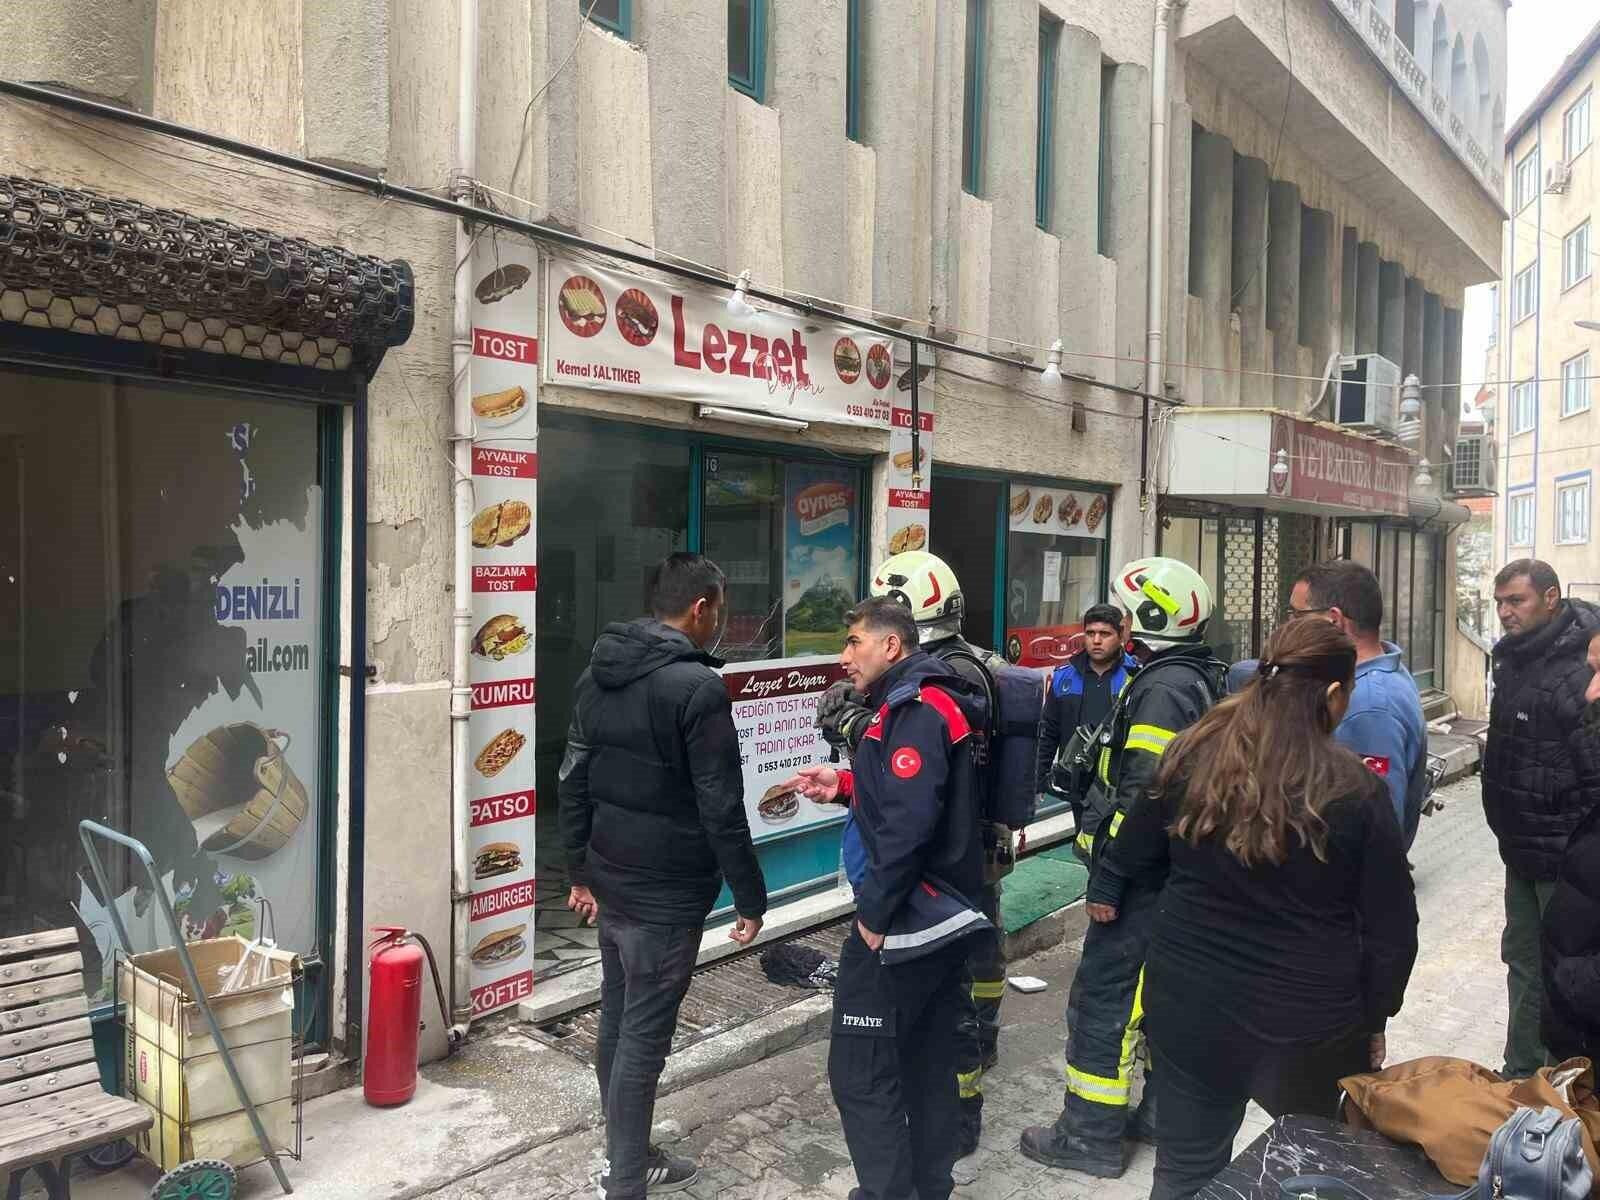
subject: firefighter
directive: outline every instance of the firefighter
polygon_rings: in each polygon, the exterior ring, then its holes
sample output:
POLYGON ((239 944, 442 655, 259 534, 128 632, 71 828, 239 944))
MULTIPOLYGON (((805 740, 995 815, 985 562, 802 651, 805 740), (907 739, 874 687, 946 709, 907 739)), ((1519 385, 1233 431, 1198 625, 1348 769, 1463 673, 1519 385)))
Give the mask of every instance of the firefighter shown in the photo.
POLYGON ((973 723, 984 718, 982 695, 938 660, 918 650, 915 623, 899 601, 870 597, 846 615, 848 630, 841 662, 872 710, 858 740, 852 770, 810 766, 787 784, 817 802, 848 802, 853 808, 845 864, 857 900, 857 920, 840 953, 828 1074, 859 1184, 850 1194, 860 1200, 945 1200, 950 1194, 960 1118, 956 1080, 956 1034, 966 1006, 966 942, 989 924, 973 903, 983 884, 973 723))
MULTIPOLYGON (((960 1157, 975 1152, 980 1137, 983 1100, 983 1076, 997 1062, 1000 1006, 1005 988, 1006 966, 1001 947, 1000 903, 1001 879, 1013 869, 1015 853, 1013 830, 999 821, 983 820, 984 885, 978 902, 994 927, 968 939, 969 1001, 959 1035, 957 1081, 962 1103, 960 1157)), ((1004 661, 990 665, 993 653, 973 646, 962 637, 964 596, 957 576, 941 558, 922 550, 891 556, 874 573, 870 594, 894 598, 912 609, 921 648, 983 692, 990 715, 998 710, 992 670, 1004 666, 1004 661)), ((832 686, 819 701, 818 724, 829 743, 851 754, 871 714, 862 696, 846 681, 832 686)), ((985 747, 982 783, 987 784, 992 747, 985 747)))
POLYGON ((1021 1138, 1022 1153, 1039 1162, 1104 1178, 1120 1177, 1126 1166, 1124 1139, 1154 1140, 1154 1104, 1148 1083, 1137 1112, 1129 1119, 1132 1070, 1141 1039, 1143 962, 1160 888, 1126 874, 1117 862, 1116 837, 1125 814, 1143 802, 1172 738, 1203 716, 1222 694, 1226 668, 1202 639, 1214 605, 1209 587, 1195 570, 1174 559, 1155 557, 1132 562, 1115 574, 1112 590, 1131 617, 1134 640, 1152 653, 1119 697, 1098 758, 1097 780, 1085 796, 1084 823, 1092 843, 1090 883, 1086 901, 1091 922, 1069 997, 1065 1104, 1055 1125, 1026 1128, 1021 1138))

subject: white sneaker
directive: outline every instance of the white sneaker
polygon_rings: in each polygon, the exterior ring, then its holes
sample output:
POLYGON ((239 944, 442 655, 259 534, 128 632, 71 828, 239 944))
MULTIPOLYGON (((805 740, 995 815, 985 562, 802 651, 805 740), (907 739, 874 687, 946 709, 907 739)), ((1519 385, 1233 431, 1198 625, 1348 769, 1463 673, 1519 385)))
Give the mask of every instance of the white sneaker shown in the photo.
MULTIPOLYGON (((652 1144, 649 1149, 645 1172, 646 1192, 651 1195, 671 1193, 686 1189, 698 1180, 699 1174, 696 1164, 690 1159, 671 1155, 659 1146, 652 1144)), ((608 1200, 609 1162, 607 1162, 598 1181, 597 1194, 600 1200, 608 1200)))

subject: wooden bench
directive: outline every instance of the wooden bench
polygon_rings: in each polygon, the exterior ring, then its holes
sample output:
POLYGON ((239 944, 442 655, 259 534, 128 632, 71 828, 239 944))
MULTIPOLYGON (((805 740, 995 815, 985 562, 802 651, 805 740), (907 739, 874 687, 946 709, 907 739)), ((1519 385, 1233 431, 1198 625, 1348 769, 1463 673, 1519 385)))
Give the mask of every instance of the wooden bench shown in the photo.
POLYGON ((7 1200, 20 1198, 23 1174, 31 1168, 44 1183, 49 1200, 68 1200, 70 1156, 149 1129, 154 1120, 150 1112, 137 1102, 107 1094, 102 1087, 92 1039, 77 930, 68 928, 0 939, 0 1176, 8 1177, 7 1200))

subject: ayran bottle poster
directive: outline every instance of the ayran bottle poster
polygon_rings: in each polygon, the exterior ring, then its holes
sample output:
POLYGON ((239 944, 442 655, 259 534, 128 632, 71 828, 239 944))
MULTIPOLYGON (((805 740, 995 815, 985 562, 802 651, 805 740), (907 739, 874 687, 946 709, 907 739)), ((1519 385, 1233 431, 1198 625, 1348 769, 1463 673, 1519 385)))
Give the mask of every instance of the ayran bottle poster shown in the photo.
POLYGON ((471 401, 474 423, 472 459, 473 518, 470 765, 470 931, 468 937, 473 1007, 478 1016, 510 1005, 532 994, 535 884, 535 663, 538 320, 537 254, 533 246, 485 233, 475 246, 471 401))

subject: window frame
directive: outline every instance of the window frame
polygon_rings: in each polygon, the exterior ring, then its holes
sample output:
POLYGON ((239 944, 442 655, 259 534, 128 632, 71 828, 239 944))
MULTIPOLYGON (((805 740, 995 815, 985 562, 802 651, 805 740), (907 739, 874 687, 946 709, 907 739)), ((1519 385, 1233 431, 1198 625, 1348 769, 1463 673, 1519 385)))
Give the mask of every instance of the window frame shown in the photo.
POLYGON ((1584 153, 1593 141, 1591 100, 1593 88, 1586 88, 1582 94, 1564 111, 1562 121, 1563 153, 1563 161, 1569 164, 1584 153), (1572 119, 1582 109, 1583 144, 1574 151, 1571 137, 1572 119))
POLYGON ((1554 482, 1555 496, 1554 543, 1560 546, 1586 545, 1590 540, 1592 529, 1592 502, 1591 471, 1586 470, 1557 477, 1554 482), (1564 527, 1565 514, 1563 504, 1567 496, 1581 491, 1583 497, 1580 517, 1581 523, 1581 536, 1568 535, 1564 527))
POLYGON ((1593 375, 1589 365, 1590 352, 1586 350, 1564 361, 1561 365, 1561 387, 1560 414, 1562 419, 1583 414, 1591 410, 1592 404, 1593 375), (1582 363, 1582 375, 1576 377, 1581 384, 1581 404, 1569 407, 1568 400, 1568 386, 1572 381, 1567 368, 1582 363))
POLYGON ((976 197, 983 197, 987 71, 986 65, 989 12, 988 0, 966 0, 967 25, 964 52, 964 75, 962 160, 962 190, 976 197))
POLYGON ((861 0, 847 0, 846 93, 845 133, 848 140, 864 145, 860 130, 861 114, 861 45, 864 15, 861 0))
POLYGON ((1590 278, 1592 274, 1592 252, 1590 248, 1590 237, 1591 219, 1587 217, 1567 233, 1562 239, 1562 274, 1563 292, 1567 291, 1590 278), (1575 275, 1569 273, 1573 265, 1574 251, 1573 240, 1581 235, 1583 244, 1578 266, 1582 273, 1575 275))
POLYGON ((1539 145, 1535 145, 1514 165, 1513 182, 1513 212, 1520 212, 1530 204, 1538 195, 1540 191, 1539 169, 1540 165, 1539 145), (1527 177, 1531 179, 1531 183, 1525 195, 1524 191, 1525 167, 1529 173, 1527 177))
MULTIPOLYGON (((750 77, 736 76, 729 63, 728 82, 733 89, 761 104, 765 103, 767 67, 766 54, 767 30, 767 15, 766 0, 748 0, 750 7, 750 29, 748 46, 750 70, 750 77)), ((730 19, 732 4, 738 0, 729 0, 730 19)), ((727 26, 731 32, 731 18, 727 26)), ((730 39, 729 50, 731 54, 732 44, 730 39)))
POLYGON ((1055 78, 1058 66, 1061 23, 1040 10, 1039 24, 1036 132, 1036 172, 1035 223, 1038 228, 1047 232, 1051 230, 1054 198, 1053 173, 1055 122, 1055 78))
POLYGON ((615 22, 592 11, 589 0, 578 0, 580 12, 585 14, 590 22, 613 33, 626 40, 632 40, 632 0, 617 0, 618 16, 615 22))
POLYGON ((1514 326, 1536 314, 1538 310, 1539 274, 1539 262, 1537 259, 1514 275, 1511 316, 1511 324, 1514 326), (1521 283, 1525 278, 1529 280, 1528 295, 1528 306, 1525 311, 1519 308, 1522 291, 1521 283))
POLYGON ((1507 543, 1509 548, 1531 548, 1535 545, 1536 533, 1536 522, 1535 495, 1532 484, 1507 492, 1507 543), (1519 538, 1519 526, 1518 513, 1520 508, 1526 508, 1527 539, 1519 538))
POLYGON ((1535 381, 1525 380, 1512 385, 1507 415, 1510 436, 1519 436, 1533 431, 1537 424, 1538 393, 1535 381), (1519 417, 1522 413, 1522 403, 1525 399, 1527 424, 1519 424, 1519 417))

